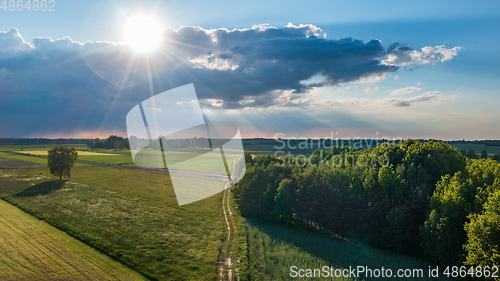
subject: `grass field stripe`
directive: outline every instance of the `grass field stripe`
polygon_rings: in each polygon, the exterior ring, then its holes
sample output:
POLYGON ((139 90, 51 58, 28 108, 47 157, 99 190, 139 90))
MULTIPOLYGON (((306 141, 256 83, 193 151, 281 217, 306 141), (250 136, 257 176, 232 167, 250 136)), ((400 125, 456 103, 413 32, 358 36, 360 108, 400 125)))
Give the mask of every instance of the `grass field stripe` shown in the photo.
MULTIPOLYGON (((138 273, 117 262, 48 224, 35 218, 7 202, 0 200, 0 206, 2 210, 0 217, 0 229, 4 229, 0 234, 0 252, 5 252, 0 258, 13 261, 17 270, 9 275, 5 275, 8 270, 5 266, 0 274, 0 279, 17 280, 80 280, 84 279, 111 280, 135 280, 144 279, 138 273), (116 266, 128 273, 123 274, 115 270, 116 266), (30 253, 29 248, 34 249, 33 255, 23 255, 23 253, 30 253), (15 240, 15 244, 8 243, 15 240), (16 253, 15 257, 9 253, 16 253), (58 265, 51 268, 51 264, 58 265), (77 247, 71 247, 75 245, 82 245, 77 247), (40 253, 41 257, 35 254, 40 253), (20 252, 16 252, 17 248, 20 252)), ((4 263, 0 261, 0 269, 4 263)))

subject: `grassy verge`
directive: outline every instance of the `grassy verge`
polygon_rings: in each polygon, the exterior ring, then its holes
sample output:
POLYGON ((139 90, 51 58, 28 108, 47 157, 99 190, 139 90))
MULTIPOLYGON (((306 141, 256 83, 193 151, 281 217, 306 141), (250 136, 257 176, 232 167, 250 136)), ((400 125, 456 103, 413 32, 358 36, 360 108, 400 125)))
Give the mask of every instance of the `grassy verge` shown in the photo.
MULTIPOLYGON (((393 274, 392 280, 411 280, 412 278, 395 278, 398 269, 423 269, 424 278, 413 278, 420 280, 445 280, 437 278, 428 278, 428 268, 432 265, 417 259, 393 254, 361 246, 336 238, 321 235, 277 225, 265 223, 250 219, 242 218, 242 225, 246 232, 249 263, 249 275, 251 280, 291 280, 290 266, 295 266, 299 269, 320 269, 324 266, 343 269, 359 266, 366 266, 371 269, 391 269, 393 274)), ((337 277, 335 280, 378 280, 382 278, 367 278, 360 275, 360 279, 337 277)), ((322 280, 326 278, 316 276, 307 280, 322 280)), ((242 251, 244 251, 244 243, 241 243, 242 251)))
POLYGON ((145 280, 140 274, 83 243, 71 237, 67 234, 42 221, 24 212, 4 201, 0 200, 0 246, 0 280, 7 280, 139 280, 145 280))
POLYGON ((223 238, 222 202, 222 193, 198 202, 179 207, 172 187, 167 175, 91 166, 75 168, 70 181, 54 181, 46 169, 0 170, 0 197, 64 231, 76 238, 135 269, 152 280, 215 280, 218 266, 217 259, 223 238))
POLYGON ((251 280, 248 261, 249 260, 248 253, 247 232, 245 226, 245 220, 241 216, 240 212, 236 203, 233 196, 230 196, 230 203, 233 213, 233 218, 235 222, 236 228, 236 255, 238 258, 236 264, 238 271, 238 275, 241 281, 246 281, 251 280))

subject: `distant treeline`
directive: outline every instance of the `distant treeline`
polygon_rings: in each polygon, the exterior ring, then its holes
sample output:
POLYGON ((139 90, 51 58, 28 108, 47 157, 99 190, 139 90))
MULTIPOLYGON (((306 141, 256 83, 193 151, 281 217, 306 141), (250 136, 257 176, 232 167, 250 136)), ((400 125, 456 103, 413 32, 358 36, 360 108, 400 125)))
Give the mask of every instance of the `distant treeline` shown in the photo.
MULTIPOLYGON (((489 158, 488 155, 488 151, 485 149, 484 148, 481 152, 481 156, 480 154, 479 158, 474 149, 468 149, 470 150, 463 149, 462 148, 461 153, 468 158, 475 159, 484 159, 489 158)), ((500 161, 500 154, 496 154, 491 157, 491 159, 498 161, 500 161)))
POLYGON ((128 140, 123 138, 124 137, 119 137, 115 135, 111 135, 111 136, 107 138, 104 140, 97 138, 95 140, 91 140, 87 141, 87 145, 91 148, 97 148, 114 149, 119 150, 128 149, 130 148, 128 140))
POLYGON ((472 141, 460 140, 458 141, 449 141, 448 143, 453 145, 454 144, 482 144, 486 146, 500 146, 500 140, 476 140, 472 141))
POLYGON ((58 144, 84 144, 89 140, 87 139, 58 139, 36 138, 22 138, 18 139, 14 138, 0 138, 0 145, 35 145, 58 144))
POLYGON ((500 265, 500 164, 490 159, 468 159, 457 149, 443 142, 407 140, 400 144, 384 144, 372 149, 355 150, 347 147, 334 147, 329 150, 316 150, 310 159, 293 159, 246 155, 247 169, 246 175, 236 186, 234 192, 241 214, 308 230, 346 238, 371 246, 426 259, 442 266, 464 265, 485 266, 500 265), (389 165, 373 165, 350 161, 356 159, 373 159, 375 164, 382 158, 391 160, 389 165), (340 165, 331 165, 334 158, 350 160, 340 165))

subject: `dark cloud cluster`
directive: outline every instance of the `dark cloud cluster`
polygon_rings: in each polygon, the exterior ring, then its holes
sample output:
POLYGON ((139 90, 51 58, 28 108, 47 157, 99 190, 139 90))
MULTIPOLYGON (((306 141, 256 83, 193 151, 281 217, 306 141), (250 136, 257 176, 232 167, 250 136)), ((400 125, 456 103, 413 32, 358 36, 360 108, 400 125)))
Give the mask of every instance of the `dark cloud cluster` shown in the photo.
POLYGON ((386 56, 386 51, 379 40, 373 40, 368 42, 347 38, 339 40, 328 40, 324 38, 326 34, 320 29, 311 25, 294 26, 290 24, 283 29, 261 26, 246 30, 203 30, 198 27, 183 27, 176 31, 168 30, 165 34, 166 40, 165 51, 187 58, 182 64, 186 76, 194 77, 198 91, 202 98, 221 99, 225 108, 246 107, 248 103, 243 106, 241 101, 250 97, 254 102, 251 106, 260 106, 274 99, 278 91, 291 91, 298 94, 304 93, 311 88, 350 82, 372 76, 383 75, 397 70, 398 66, 381 64, 380 60, 386 56), (302 82, 316 75, 322 75, 325 80, 308 85, 302 82), (263 101, 262 96, 267 96, 263 101))
POLYGON ((266 107, 283 103, 285 94, 287 104, 300 105, 291 101, 306 94, 311 88, 335 85, 377 77, 384 77, 388 73, 397 71, 399 66, 411 63, 420 64, 438 60, 443 61, 451 59, 459 51, 438 46, 416 51, 408 47, 394 46, 385 49, 379 40, 365 42, 350 38, 335 40, 326 39, 326 33, 316 26, 287 24, 283 29, 262 25, 247 29, 207 29, 184 26, 176 30, 168 29, 164 30, 162 46, 156 51, 147 55, 136 54, 127 46, 110 42, 77 42, 67 37, 56 40, 48 38, 36 38, 32 44, 27 43, 16 29, 0 33, 0 120, 0 137, 35 135, 50 128, 55 133, 66 130, 123 130, 126 113, 136 104, 153 94, 189 83, 194 83, 198 95, 205 106, 216 108, 266 107), (318 75, 322 77, 321 81, 310 83, 303 82, 318 75))

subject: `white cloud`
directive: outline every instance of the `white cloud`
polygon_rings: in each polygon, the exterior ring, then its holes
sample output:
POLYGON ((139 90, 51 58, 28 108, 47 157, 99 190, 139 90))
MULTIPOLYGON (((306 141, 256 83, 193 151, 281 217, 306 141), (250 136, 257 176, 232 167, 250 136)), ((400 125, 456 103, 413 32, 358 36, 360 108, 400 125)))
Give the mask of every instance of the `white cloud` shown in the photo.
POLYGON ((375 83, 379 82, 387 77, 388 72, 384 72, 386 73, 379 73, 373 74, 366 76, 361 77, 358 79, 352 82, 353 83, 375 83))
POLYGON ((310 24, 301 24, 297 26, 289 22, 285 27, 285 29, 289 28, 298 29, 303 29, 307 30, 306 35, 308 37, 313 36, 321 38, 326 38, 327 34, 320 28, 314 25, 310 24))
POLYGON ((377 91, 380 89, 377 87, 366 87, 365 89, 364 87, 364 92, 370 92, 377 91))
POLYGON ((444 44, 436 47, 427 46, 420 49, 422 51, 412 50, 407 47, 391 50, 388 55, 387 59, 383 60, 381 64, 388 65, 394 65, 407 66, 413 64, 434 64, 437 62, 445 62, 450 60, 458 54, 462 49, 461 47, 454 47, 450 49, 446 48, 444 44))
POLYGON ((7 58, 14 57, 26 51, 33 49, 33 47, 22 38, 18 30, 12 27, 8 32, 0 32, 0 58, 7 58))
POLYGON ((415 104, 419 104, 430 103, 437 104, 446 102, 454 98, 454 96, 450 96, 446 97, 442 95, 438 95, 439 91, 431 91, 423 94, 419 96, 409 98, 397 97, 399 98, 387 97, 381 103, 396 107, 407 107, 415 104))
POLYGON ((413 87, 404 87, 406 88, 395 89, 397 90, 392 90, 390 93, 390 95, 403 95, 410 94, 417 91, 419 91, 423 88, 413 87))

